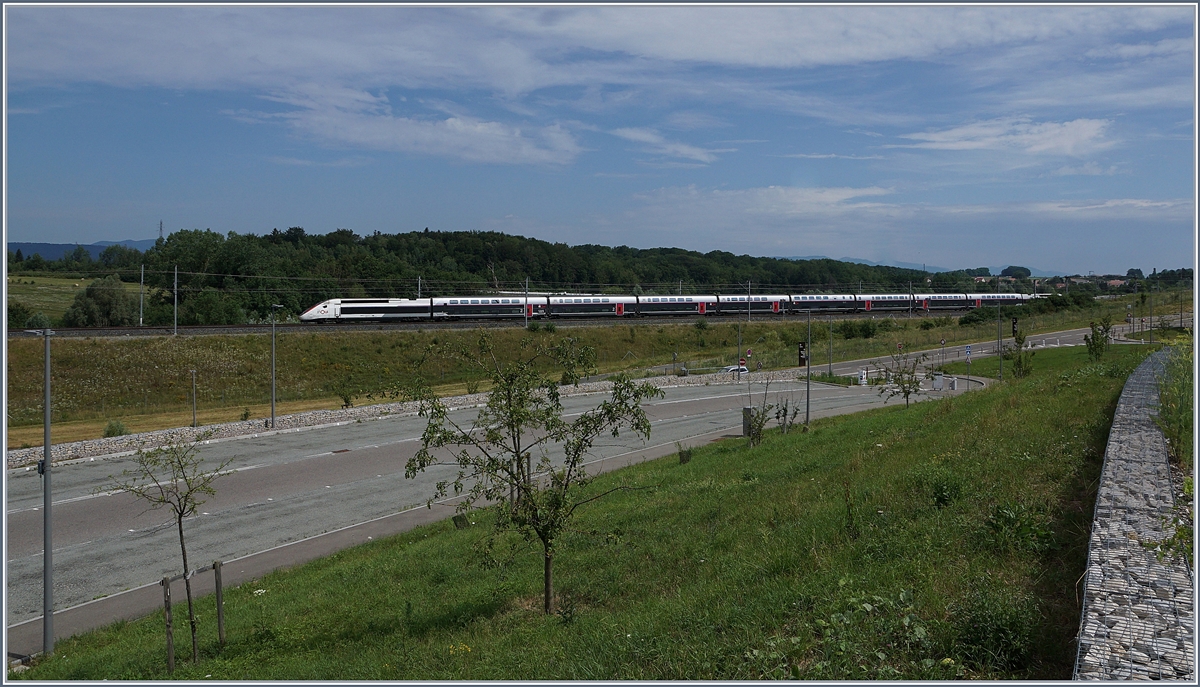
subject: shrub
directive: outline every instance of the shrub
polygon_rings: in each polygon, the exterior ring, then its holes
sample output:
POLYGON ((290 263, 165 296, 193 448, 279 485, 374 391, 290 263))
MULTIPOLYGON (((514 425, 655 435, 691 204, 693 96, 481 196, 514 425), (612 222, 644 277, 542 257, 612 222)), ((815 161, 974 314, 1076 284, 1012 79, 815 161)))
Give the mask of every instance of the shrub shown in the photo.
POLYGON ((45 329, 51 327, 51 321, 45 314, 39 311, 28 318, 24 325, 25 328, 34 329, 45 329))
POLYGON ((22 302, 8 297, 7 325, 10 331, 24 327, 26 323, 34 313, 22 302))
POLYGON ((535 320, 531 320, 527 326, 527 330, 531 332, 536 332, 540 331, 541 327, 540 323, 535 320))
POLYGON ((1053 546, 1053 534, 1048 525, 1044 516, 1020 503, 1006 503, 995 506, 986 522, 989 538, 996 547, 1002 550, 1026 551, 1036 553, 1048 550, 1053 546))
POLYGON ((119 420, 109 420, 106 425, 104 431, 104 437, 108 438, 126 435, 129 433, 124 424, 119 420))

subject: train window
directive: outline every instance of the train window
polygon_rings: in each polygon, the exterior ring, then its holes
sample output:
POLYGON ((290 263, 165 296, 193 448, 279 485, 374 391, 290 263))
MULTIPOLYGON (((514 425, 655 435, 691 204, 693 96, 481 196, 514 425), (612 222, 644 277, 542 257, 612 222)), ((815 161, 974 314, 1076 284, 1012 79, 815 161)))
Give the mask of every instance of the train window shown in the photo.
POLYGON ((609 298, 605 298, 601 300, 605 303, 611 302, 609 298))
POLYGON ((479 304, 479 300, 477 299, 472 299, 470 302, 470 304, 479 304))
POLYGON ((685 300, 688 302, 693 302, 693 298, 689 297, 685 300))
POLYGON ((498 304, 501 302, 497 299, 493 299, 492 302, 492 304, 498 304))
POLYGON ((575 301, 573 302, 577 303, 581 303, 582 301, 582 299, 577 298, 573 300, 575 301))
POLYGON ((449 304, 457 304, 458 302, 459 301, 453 299, 449 301, 449 304))

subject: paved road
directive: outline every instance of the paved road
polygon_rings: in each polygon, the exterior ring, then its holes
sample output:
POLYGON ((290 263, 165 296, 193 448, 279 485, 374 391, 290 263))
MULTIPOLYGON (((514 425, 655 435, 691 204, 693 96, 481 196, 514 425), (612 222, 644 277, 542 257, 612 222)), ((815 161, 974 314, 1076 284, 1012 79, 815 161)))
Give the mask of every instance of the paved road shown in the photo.
MULTIPOLYGON (((202 506, 202 513, 186 522, 190 563, 194 569, 214 560, 241 562, 226 573, 226 584, 235 584, 281 566, 299 563, 376 536, 386 536, 453 513, 451 503, 428 510, 422 507, 435 482, 451 475, 451 467, 435 468, 415 480, 404 479, 404 463, 416 449, 423 421, 412 416, 383 418, 356 424, 211 442, 200 450, 209 466, 231 459, 230 472, 216 481, 217 495, 202 506)), ((128 457, 87 459, 56 466, 54 523, 55 605, 56 636, 65 636, 123 617, 138 617, 162 602, 155 581, 180 569, 177 538, 168 513, 148 511, 128 494, 101 492, 109 478, 130 465, 128 457)), ((690 446, 741 432, 740 408, 746 405, 747 385, 672 387, 665 398, 646 405, 654 429, 648 445, 630 435, 599 440, 594 450, 595 469, 608 469, 672 453, 676 440, 690 446)), ((41 481, 34 469, 18 468, 7 474, 7 614, 9 651, 28 654, 41 650, 42 555, 41 481)), ((883 403, 875 389, 812 385, 811 407, 813 418, 853 412, 883 403)), ((772 383, 770 393, 804 405, 803 382, 772 383)), ((1045 346, 1080 344, 1086 329, 1045 336, 1045 346)), ((596 404, 595 396, 565 397, 567 413, 578 413, 596 404)), ((850 375, 871 366, 872 360, 834 363, 834 373, 850 375)), ((973 344, 973 356, 987 355, 995 344, 973 344)), ((962 345, 945 349, 948 362, 962 356, 962 345)), ((455 413, 460 422, 472 416, 475 410, 465 408, 455 413)), ((750 390, 761 403, 762 387, 756 383, 750 390)))

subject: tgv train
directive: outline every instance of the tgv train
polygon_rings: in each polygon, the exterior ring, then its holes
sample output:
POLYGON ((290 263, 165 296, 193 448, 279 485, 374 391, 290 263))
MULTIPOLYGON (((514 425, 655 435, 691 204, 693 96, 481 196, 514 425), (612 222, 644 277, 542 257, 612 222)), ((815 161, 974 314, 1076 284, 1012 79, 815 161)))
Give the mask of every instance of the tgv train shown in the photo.
POLYGON ((619 317, 677 315, 716 315, 829 313, 959 310, 996 305, 1018 305, 1038 296, 1012 293, 966 294, 909 293, 897 294, 711 295, 605 295, 601 294, 505 295, 411 299, 330 299, 317 304, 299 316, 302 322, 331 323, 336 322, 519 318, 619 317))

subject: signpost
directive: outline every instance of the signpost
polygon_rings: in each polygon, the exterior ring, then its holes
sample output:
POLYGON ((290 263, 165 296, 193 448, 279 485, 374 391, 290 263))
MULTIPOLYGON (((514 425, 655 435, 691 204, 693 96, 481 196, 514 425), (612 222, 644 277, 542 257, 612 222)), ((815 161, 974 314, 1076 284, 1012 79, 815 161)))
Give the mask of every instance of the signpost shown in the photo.
POLYGON ((943 337, 940 341, 941 347, 941 364, 944 368, 945 362, 945 345, 946 341, 943 337))

